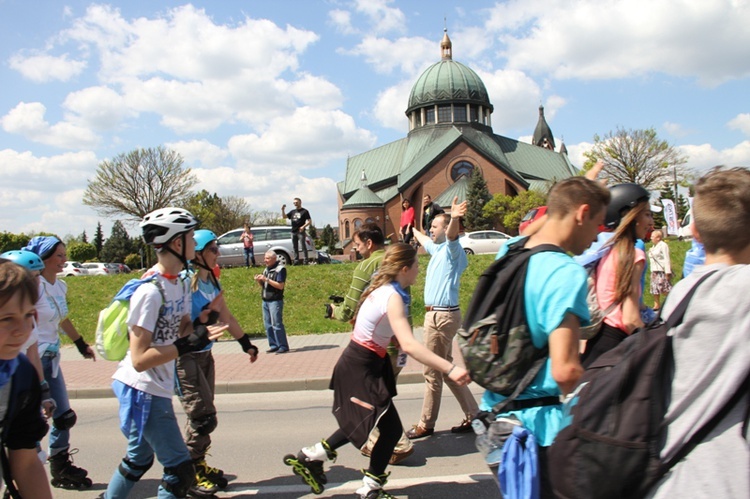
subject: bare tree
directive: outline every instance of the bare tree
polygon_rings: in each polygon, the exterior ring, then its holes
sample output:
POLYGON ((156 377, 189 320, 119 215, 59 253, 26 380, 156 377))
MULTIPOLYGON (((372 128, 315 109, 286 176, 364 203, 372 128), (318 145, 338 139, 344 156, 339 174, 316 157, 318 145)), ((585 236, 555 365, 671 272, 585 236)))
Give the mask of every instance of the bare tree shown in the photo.
POLYGON ((587 171, 600 159, 604 162, 603 172, 608 179, 610 185, 621 183, 637 183, 648 189, 659 189, 673 182, 676 176, 681 180, 690 177, 690 171, 684 165, 688 158, 667 142, 659 139, 654 129, 636 130, 627 130, 618 127, 614 132, 609 132, 603 137, 594 135, 594 145, 591 151, 584 153, 587 159, 582 170, 587 171))
POLYGON ((95 178, 89 181, 83 199, 83 203, 92 207, 103 216, 124 216, 131 219, 140 219, 148 213, 156 209, 172 205, 182 205, 189 195, 193 186, 197 184, 197 180, 189 168, 183 168, 182 157, 174 151, 159 146, 158 148, 138 149, 118 155, 111 160, 105 160, 99 164, 95 178))

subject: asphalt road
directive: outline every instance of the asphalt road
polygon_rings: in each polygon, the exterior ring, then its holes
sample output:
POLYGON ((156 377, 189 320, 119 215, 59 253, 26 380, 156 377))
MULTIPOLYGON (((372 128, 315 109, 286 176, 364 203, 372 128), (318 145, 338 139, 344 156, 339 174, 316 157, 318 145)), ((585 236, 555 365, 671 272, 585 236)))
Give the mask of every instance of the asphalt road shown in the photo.
MULTIPOLYGON (((260 495, 274 498, 352 497, 361 483, 360 469, 367 466, 367 460, 351 444, 340 449, 338 460, 331 464, 327 473, 329 482, 323 494, 316 497, 282 462, 282 457, 329 435, 337 426, 331 412, 332 391, 318 391, 220 395, 217 399, 220 424, 214 433, 209 464, 222 468, 232 480, 229 487, 216 497, 252 497, 260 495)), ((448 429, 462 418, 457 402, 446 388, 436 435, 417 442, 415 453, 398 466, 390 466, 391 476, 386 490, 398 497, 442 499, 483 498, 499 497, 496 486, 474 446, 472 434, 453 435, 448 429)), ((74 457, 76 464, 87 469, 94 483, 91 489, 80 491, 53 489, 53 497, 81 499, 99 497, 124 453, 126 442, 118 428, 116 400, 109 398, 73 400, 73 405, 79 416, 78 423, 72 431, 72 445, 80 450, 74 457)), ((422 403, 423 385, 401 385, 395 403, 406 428, 417 422, 422 403)), ((130 498, 155 497, 162 469, 157 463, 134 488, 130 498)), ((179 403, 175 400, 176 412, 182 424, 184 420, 179 403)))

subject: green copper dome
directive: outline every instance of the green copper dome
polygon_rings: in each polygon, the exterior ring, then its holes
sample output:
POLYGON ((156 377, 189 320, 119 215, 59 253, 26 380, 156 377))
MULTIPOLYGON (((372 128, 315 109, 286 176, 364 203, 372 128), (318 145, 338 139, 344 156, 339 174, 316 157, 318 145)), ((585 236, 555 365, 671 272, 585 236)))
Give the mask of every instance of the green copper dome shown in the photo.
POLYGON ((448 59, 444 59, 431 66, 421 75, 412 88, 407 109, 407 114, 416 109, 429 105, 444 103, 466 103, 484 106, 490 110, 493 109, 485 86, 481 79, 473 70, 458 62, 448 59))

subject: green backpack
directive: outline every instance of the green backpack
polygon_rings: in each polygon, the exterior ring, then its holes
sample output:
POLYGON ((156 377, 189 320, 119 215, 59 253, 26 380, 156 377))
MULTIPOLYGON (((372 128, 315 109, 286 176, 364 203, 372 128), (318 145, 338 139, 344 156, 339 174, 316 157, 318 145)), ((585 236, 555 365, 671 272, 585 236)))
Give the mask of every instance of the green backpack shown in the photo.
POLYGON ((115 296, 110 304, 99 313, 96 332, 96 349, 102 359, 113 361, 120 361, 125 357, 129 349, 129 337, 127 319, 130 307, 130 299, 137 288, 146 283, 153 283, 159 290, 162 300, 162 306, 158 314, 163 315, 166 300, 165 292, 160 282, 157 278, 158 274, 152 274, 146 277, 129 280, 115 296))

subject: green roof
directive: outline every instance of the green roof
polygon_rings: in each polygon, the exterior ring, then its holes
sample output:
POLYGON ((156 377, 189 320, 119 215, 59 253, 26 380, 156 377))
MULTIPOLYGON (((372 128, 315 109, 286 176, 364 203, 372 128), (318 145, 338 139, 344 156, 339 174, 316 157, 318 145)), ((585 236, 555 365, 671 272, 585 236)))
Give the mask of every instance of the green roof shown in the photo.
POLYGON ((414 109, 433 104, 446 103, 473 103, 492 109, 487 90, 481 79, 473 70, 458 62, 448 59, 434 64, 424 71, 412 88, 406 113, 410 113, 414 109))
POLYGON ((370 189, 366 186, 363 186, 352 195, 342 206, 347 208, 356 207, 374 207, 372 206, 380 207, 384 206, 384 201, 370 189))
POLYGON ((435 203, 444 208, 451 207, 454 197, 458 197, 458 203, 462 202, 467 199, 467 195, 469 187, 470 180, 468 176, 464 175, 441 194, 434 199, 435 203))

